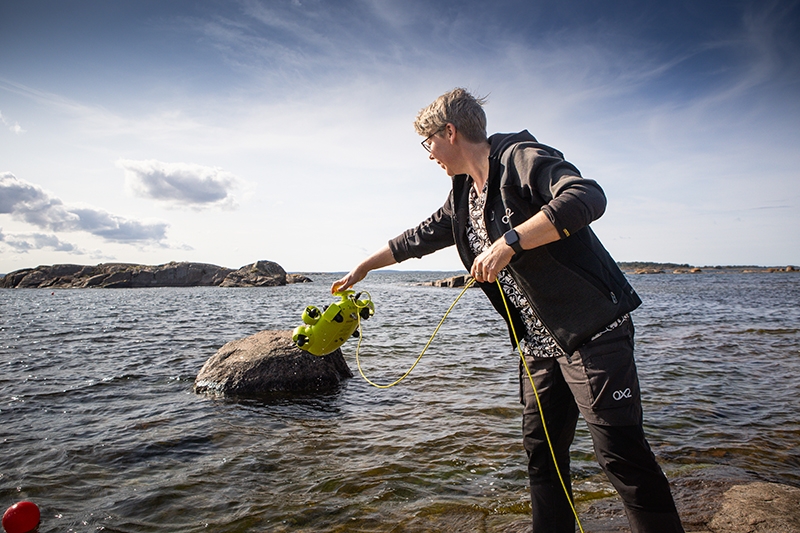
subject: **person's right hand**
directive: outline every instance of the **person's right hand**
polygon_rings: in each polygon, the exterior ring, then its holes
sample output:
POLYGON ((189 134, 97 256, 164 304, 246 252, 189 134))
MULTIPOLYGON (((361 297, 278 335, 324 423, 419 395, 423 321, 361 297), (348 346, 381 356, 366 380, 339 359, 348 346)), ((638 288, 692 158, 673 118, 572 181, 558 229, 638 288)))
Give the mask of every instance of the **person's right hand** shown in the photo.
POLYGON ((345 276, 332 284, 331 293, 348 289, 365 278, 370 271, 376 269, 385 267, 396 263, 388 244, 371 255, 345 276))
POLYGON ((333 282, 331 289, 332 294, 336 292, 346 290, 350 288, 360 281, 363 280, 366 275, 361 273, 358 267, 342 278, 333 282))

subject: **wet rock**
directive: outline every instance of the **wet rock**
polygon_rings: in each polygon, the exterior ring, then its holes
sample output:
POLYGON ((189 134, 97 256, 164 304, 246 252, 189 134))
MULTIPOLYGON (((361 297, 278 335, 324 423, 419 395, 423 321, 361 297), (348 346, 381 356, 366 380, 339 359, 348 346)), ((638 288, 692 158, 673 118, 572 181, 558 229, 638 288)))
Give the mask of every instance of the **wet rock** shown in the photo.
MULTIPOLYGON (((759 481, 753 474, 734 467, 714 466, 690 469, 670 476, 673 496, 686 532, 691 533, 800 533, 800 489, 791 486, 759 481)), ((626 533, 630 531, 621 501, 617 496, 579 505, 578 512, 585 530, 595 533, 626 533)))
POLYGON ((800 488, 765 482, 755 482, 747 484, 734 486, 724 493, 720 510, 707 525, 712 532, 738 533, 800 533, 800 488))
POLYGON ((255 397, 277 392, 306 393, 324 392, 334 390, 353 375, 339 350, 322 357, 314 356, 296 347, 292 341, 290 331, 262 331, 254 335, 225 344, 204 365, 196 377, 194 388, 195 392, 216 394, 237 397, 255 397))
POLYGON ((453 505, 451 506, 436 506, 423 510, 409 519, 402 522, 396 530, 406 533, 456 532, 486 532, 486 513, 466 506, 453 505))

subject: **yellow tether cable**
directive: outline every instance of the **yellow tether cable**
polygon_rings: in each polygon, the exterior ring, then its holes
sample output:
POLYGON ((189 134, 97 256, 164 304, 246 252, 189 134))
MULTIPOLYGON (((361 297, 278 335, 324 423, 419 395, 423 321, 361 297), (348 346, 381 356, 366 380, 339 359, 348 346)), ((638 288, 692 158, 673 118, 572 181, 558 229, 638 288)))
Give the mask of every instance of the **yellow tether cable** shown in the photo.
POLYGON ((360 374, 365 381, 376 388, 385 389, 392 387, 396 385, 408 376, 419 362, 429 347, 445 320, 457 303, 470 287, 474 283, 474 279, 471 279, 445 313, 418 357, 408 370, 402 376, 392 383, 384 385, 377 384, 367 378, 362 369, 359 356, 361 343, 363 338, 361 326, 360 314, 358 317, 358 325, 359 337, 356 349, 356 362, 360 374))
POLYGON ((520 346, 519 340, 516 333, 504 292, 500 284, 499 280, 496 280, 509 320, 510 327, 521 359, 533 390, 542 423, 543 428, 557 475, 578 525, 580 532, 584 533, 584 531, 568 489, 559 468, 554 450, 545 421, 543 410, 536 386, 520 346))
MULTIPOLYGON (((533 390, 542 423, 543 428, 557 475, 576 520, 580 532, 584 533, 581 522, 570 494, 559 468, 554 450, 545 421, 542 405, 533 378, 522 351, 520 345, 503 289, 498 278, 496 282, 508 317, 510 326, 520 358, 525 369, 533 390)), ((363 339, 360 316, 358 316, 358 323, 359 339, 357 344, 355 357, 359 373, 365 381, 376 388, 385 389, 395 386, 408 376, 416 366, 426 352, 445 320, 457 303, 470 287, 476 282, 471 278, 461 292, 445 313, 418 357, 408 370, 399 378, 393 382, 385 385, 377 384, 367 378, 362 369, 359 356, 361 343, 363 339)))

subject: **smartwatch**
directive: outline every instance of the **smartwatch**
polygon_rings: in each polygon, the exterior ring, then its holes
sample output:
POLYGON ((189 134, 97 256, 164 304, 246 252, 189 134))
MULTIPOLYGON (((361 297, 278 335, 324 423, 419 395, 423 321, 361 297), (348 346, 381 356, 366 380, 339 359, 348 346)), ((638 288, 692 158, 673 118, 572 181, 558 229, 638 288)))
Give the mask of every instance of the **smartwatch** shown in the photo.
POLYGON ((505 242, 514 250, 515 254, 521 254, 524 250, 521 246, 518 233, 513 229, 511 229, 504 234, 505 242))

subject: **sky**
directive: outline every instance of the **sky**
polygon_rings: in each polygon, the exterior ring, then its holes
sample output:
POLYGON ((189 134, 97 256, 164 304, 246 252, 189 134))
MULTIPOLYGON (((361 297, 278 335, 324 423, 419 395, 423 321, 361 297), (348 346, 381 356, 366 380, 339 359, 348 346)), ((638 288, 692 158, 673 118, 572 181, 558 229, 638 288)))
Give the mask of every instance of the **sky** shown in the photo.
MULTIPOLYGON (((347 271, 393 237, 428 217, 446 200, 451 180, 427 156, 412 125, 416 114, 442 93, 459 86, 487 99, 488 133, 528 130, 541 142, 557 148, 587 177, 598 181, 608 197, 607 211, 592 227, 617 261, 653 261, 696 265, 799 265, 800 257, 800 1, 679 0, 602 2, 570 0, 469 1, 311 0, 118 0, 112 1, 0 0, 0 273, 49 264, 200 262, 235 268, 260 260, 273 260, 291 272, 347 271)), ((462 270, 453 248, 396 266, 408 270, 462 270)))

